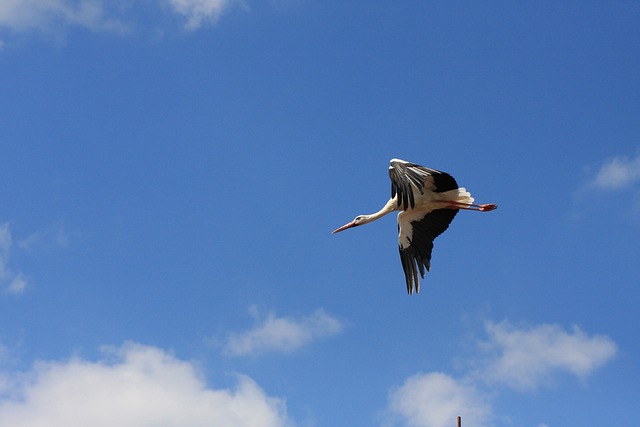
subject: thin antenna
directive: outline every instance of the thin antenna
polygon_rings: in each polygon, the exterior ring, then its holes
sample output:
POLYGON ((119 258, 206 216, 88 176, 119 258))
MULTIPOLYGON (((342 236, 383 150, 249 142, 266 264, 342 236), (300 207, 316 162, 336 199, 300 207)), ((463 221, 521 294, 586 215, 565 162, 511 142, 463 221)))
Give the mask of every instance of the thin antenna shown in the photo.
POLYGON ((461 418, 459 415, 457 418, 457 427, 461 427, 461 418))

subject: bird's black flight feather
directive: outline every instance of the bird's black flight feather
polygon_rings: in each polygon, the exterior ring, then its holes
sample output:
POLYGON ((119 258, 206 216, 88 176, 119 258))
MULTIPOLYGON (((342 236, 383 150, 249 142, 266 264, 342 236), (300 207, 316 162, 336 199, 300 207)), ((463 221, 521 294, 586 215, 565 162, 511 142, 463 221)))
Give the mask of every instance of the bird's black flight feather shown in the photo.
POLYGON ((415 199, 412 184, 424 195, 424 183, 431 175, 435 187, 434 192, 444 192, 458 188, 456 181, 452 176, 444 172, 414 164, 405 162, 392 160, 390 164, 389 175, 392 183, 391 192, 391 197, 398 195, 398 206, 403 206, 404 210, 415 207, 415 199))
POLYGON ((406 278, 407 290, 410 294, 414 292, 419 292, 420 288, 420 280, 418 276, 418 272, 423 279, 425 275, 425 270, 430 271, 430 262, 433 246, 433 240, 447 229, 449 225, 458 212, 458 209, 437 209, 425 215, 422 219, 410 222, 413 229, 411 244, 408 247, 399 249, 402 265, 406 278))

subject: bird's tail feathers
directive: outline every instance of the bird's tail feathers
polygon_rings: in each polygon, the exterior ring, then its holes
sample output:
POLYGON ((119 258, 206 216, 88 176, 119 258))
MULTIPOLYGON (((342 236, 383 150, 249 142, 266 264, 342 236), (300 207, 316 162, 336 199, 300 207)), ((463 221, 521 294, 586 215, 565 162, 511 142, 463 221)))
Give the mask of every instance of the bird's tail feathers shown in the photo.
POLYGON ((447 200, 454 201, 467 204, 471 204, 474 202, 474 198, 471 195, 465 188, 461 187, 454 190, 449 191, 447 195, 447 200))

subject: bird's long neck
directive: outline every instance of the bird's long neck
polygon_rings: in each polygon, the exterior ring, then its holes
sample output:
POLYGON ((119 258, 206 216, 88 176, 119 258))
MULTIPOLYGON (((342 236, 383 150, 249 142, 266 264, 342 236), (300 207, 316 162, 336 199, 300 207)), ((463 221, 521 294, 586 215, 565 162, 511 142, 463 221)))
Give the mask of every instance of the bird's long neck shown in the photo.
POLYGON ((395 197, 389 200, 382 209, 375 213, 367 215, 367 219, 366 223, 372 222, 398 209, 397 202, 397 198, 395 197))

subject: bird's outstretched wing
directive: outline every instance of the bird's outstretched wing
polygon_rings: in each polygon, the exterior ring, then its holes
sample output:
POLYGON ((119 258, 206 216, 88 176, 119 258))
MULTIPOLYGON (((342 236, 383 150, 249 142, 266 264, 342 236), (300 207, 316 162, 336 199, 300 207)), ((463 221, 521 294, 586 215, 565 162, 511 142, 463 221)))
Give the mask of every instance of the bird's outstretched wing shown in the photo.
POLYGON ((412 210, 401 212, 398 216, 399 240, 399 252, 406 279, 407 290, 409 294, 420 292, 420 277, 424 278, 425 274, 430 268, 430 262, 434 239, 446 230, 458 211, 457 209, 439 209, 428 212, 416 212, 412 210))
POLYGON ((454 178, 447 173, 408 162, 398 159, 393 159, 390 161, 389 174, 392 183, 391 190, 391 199, 398 194, 397 202, 399 207, 402 205, 404 210, 415 207, 414 187, 423 195, 426 187, 429 191, 439 192, 443 192, 459 188, 454 178))

